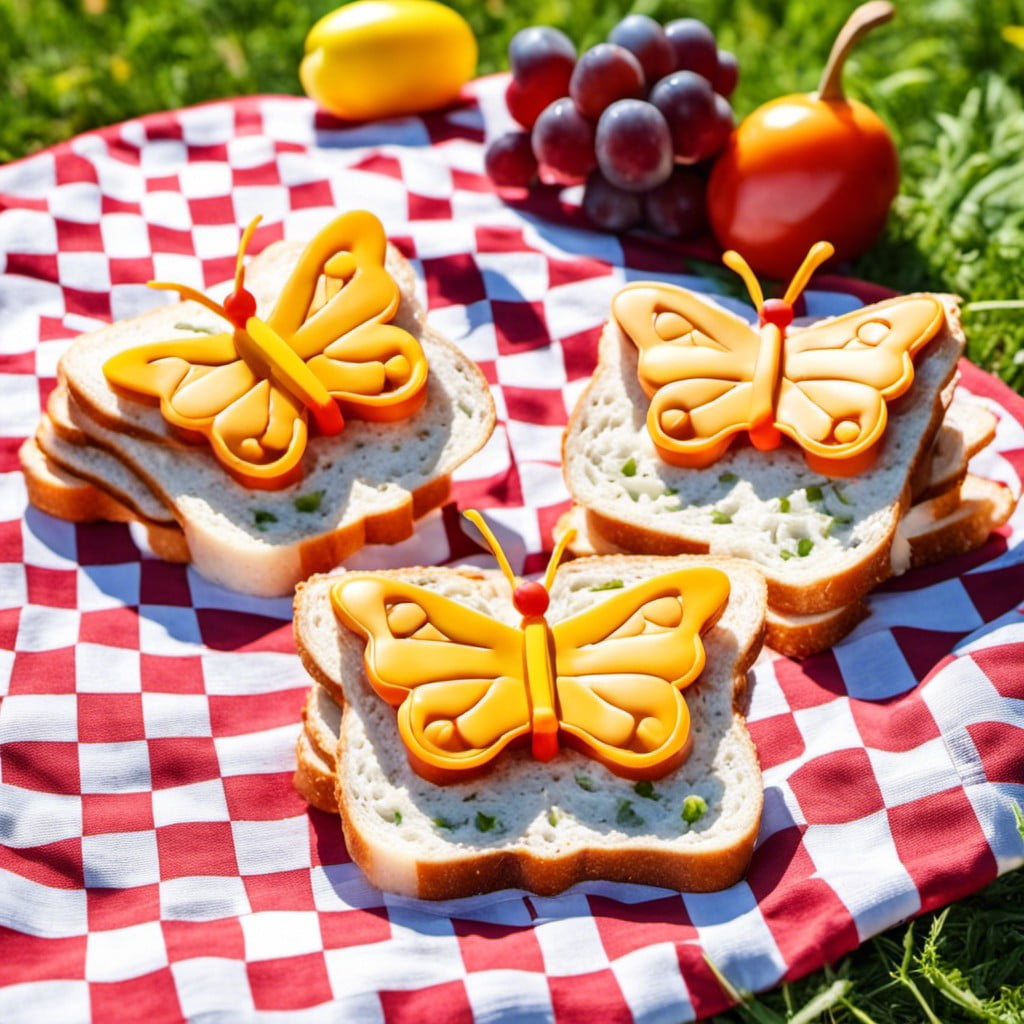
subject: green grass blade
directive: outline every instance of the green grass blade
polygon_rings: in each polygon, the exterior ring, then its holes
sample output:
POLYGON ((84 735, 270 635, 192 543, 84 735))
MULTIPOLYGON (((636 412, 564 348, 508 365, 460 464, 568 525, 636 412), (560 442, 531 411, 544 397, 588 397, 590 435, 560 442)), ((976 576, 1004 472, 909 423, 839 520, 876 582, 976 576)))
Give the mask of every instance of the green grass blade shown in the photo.
POLYGON ((806 1004, 801 1010, 789 1017, 788 1024, 811 1024, 815 1021, 826 1011, 842 1003, 852 986, 851 982, 847 979, 838 979, 806 1004))

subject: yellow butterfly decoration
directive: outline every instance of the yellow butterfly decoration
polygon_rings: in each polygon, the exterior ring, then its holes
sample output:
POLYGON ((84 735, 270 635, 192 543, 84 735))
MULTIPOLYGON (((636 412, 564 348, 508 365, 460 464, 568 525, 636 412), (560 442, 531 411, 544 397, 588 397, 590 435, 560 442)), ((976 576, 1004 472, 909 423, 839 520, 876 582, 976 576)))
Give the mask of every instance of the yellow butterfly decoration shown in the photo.
POLYGON ((430 781, 443 784, 466 778, 489 765, 508 745, 529 740, 533 757, 546 762, 556 756, 561 743, 583 751, 621 776, 640 779, 659 778, 685 760, 691 745, 689 712, 681 691, 698 677, 706 664, 702 635, 721 616, 731 590, 727 574, 713 567, 679 568, 616 591, 582 611, 549 625, 545 617, 558 563, 572 534, 563 536, 553 554, 543 581, 518 582, 494 535, 476 511, 465 514, 482 531, 513 591, 513 605, 522 618, 519 626, 505 623, 426 588, 381 574, 351 572, 331 588, 332 607, 343 624, 366 640, 364 659, 367 678, 377 694, 397 710, 397 726, 413 769, 430 781))
POLYGON ((626 286, 612 301, 613 318, 639 350, 638 379, 650 402, 646 425, 659 454, 671 464, 697 468, 712 464, 739 435, 746 431, 755 447, 768 451, 780 445, 782 434, 799 444, 811 468, 830 476, 848 476, 866 469, 876 457, 888 417, 887 403, 905 392, 915 379, 912 357, 936 335, 946 319, 938 298, 923 294, 898 297, 805 327, 791 328, 793 305, 814 271, 834 253, 829 242, 814 245, 782 298, 765 301, 756 277, 739 254, 727 251, 722 260, 742 277, 760 314, 757 329, 691 291, 668 285, 642 283, 626 286))
POLYGON ((256 299, 244 286, 244 255, 260 218, 248 224, 240 242, 233 290, 221 305, 185 285, 150 281, 152 287, 176 291, 225 318, 233 329, 200 339, 180 338, 130 348, 110 358, 102 368, 113 389, 133 399, 158 400, 163 417, 189 440, 206 440, 226 471, 249 488, 276 489, 294 482, 301 474, 301 460, 307 446, 310 416, 321 434, 332 435, 343 430, 345 414, 368 420, 393 420, 413 414, 425 398, 427 363, 417 338, 390 322, 401 300, 398 286, 385 267, 386 237, 378 219, 366 211, 351 211, 333 220, 311 240, 282 286, 274 308, 265 320, 257 316, 256 299))

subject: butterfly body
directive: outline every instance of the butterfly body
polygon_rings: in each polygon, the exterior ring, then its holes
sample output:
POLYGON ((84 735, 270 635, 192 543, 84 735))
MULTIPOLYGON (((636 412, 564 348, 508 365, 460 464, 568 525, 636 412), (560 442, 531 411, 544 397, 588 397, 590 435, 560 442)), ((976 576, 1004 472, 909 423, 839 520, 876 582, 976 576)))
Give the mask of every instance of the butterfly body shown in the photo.
POLYGON ((638 284, 625 287, 613 300, 613 317, 639 351, 638 380, 651 402, 647 418, 649 432, 659 453, 668 462, 696 469, 713 463, 745 431, 757 449, 777 448, 784 435, 800 445, 812 467, 835 477, 862 471, 874 458, 887 421, 887 403, 905 392, 913 382, 913 356, 938 333, 944 321, 944 308, 933 295, 903 296, 805 327, 791 328, 792 306, 763 304, 759 327, 754 327, 695 293, 668 285, 638 284))
POLYGON ((700 675, 705 657, 701 634, 719 617, 729 596, 728 577, 715 568, 679 569, 628 587, 567 618, 550 624, 545 614, 525 613, 517 626, 497 619, 426 588, 375 573, 352 573, 331 589, 332 605, 341 622, 366 640, 364 659, 367 678, 376 693, 397 709, 397 726, 414 769, 432 781, 447 783, 485 768, 508 746, 529 740, 533 757, 545 762, 556 756, 562 744, 584 751, 619 774, 635 778, 658 778, 684 760, 690 744, 689 714, 681 690, 700 675))
POLYGON ((271 327, 253 315, 247 318, 243 328, 237 328, 233 335, 234 345, 240 357, 256 378, 265 380, 289 395, 296 407, 304 406, 311 412, 321 433, 333 436, 344 428, 344 420, 339 408, 321 381, 271 327))
POLYGON ((256 222, 247 229, 240 248, 235 289, 221 305, 182 285, 154 285, 178 291, 226 318, 233 329, 200 340, 180 338, 130 348, 107 360, 103 371, 113 389, 133 399, 157 400, 163 417, 187 439, 207 441, 217 459, 231 475, 248 487, 274 489, 291 484, 301 473, 301 461, 307 445, 310 418, 321 435, 336 435, 343 429, 345 413, 369 420, 393 420, 411 415, 424 402, 427 365, 418 340, 391 322, 399 306, 399 288, 385 267, 386 241, 381 223, 369 213, 354 210, 335 219, 311 240, 285 282, 272 311, 264 318, 258 316, 255 298, 243 286, 242 255, 256 222))
POLYGON ((524 673, 530 705, 530 730, 532 755, 542 761, 552 760, 558 753, 558 721, 555 706, 555 667, 552 655, 551 633, 546 621, 541 615, 524 618, 520 627, 523 635, 524 673))

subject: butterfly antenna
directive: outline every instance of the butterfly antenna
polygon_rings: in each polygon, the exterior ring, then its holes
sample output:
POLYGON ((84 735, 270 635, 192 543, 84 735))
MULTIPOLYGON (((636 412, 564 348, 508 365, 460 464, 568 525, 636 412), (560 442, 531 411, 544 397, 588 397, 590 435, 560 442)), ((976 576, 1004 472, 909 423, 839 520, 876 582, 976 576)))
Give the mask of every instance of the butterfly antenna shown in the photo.
POLYGON ((734 250, 728 250, 723 255, 722 259, 724 264, 740 276, 747 288, 751 299, 756 309, 760 310, 764 303, 763 292, 755 274, 744 258, 734 250))
POLYGON ((250 222, 244 230, 240 240, 236 261, 234 281, 235 292, 241 291, 244 285, 244 258, 249 245, 262 218, 257 214, 250 222))
POLYGON ((256 216, 244 230, 240 242, 236 262, 233 293, 227 297, 224 304, 219 304, 201 292, 189 286, 174 282, 156 281, 147 281, 147 286, 156 290, 176 291, 182 299, 194 301, 205 308, 226 319, 237 327, 244 327, 248 317, 255 313, 255 299, 244 290, 244 256, 262 216, 256 216))
POLYGON ((784 295, 784 301, 792 305, 797 299, 806 287, 815 271, 834 254, 834 247, 830 242, 820 241, 813 245, 792 279, 784 295))
POLYGON ((510 564, 496 537, 479 513, 475 510, 470 509, 464 511, 463 515, 476 526, 486 541, 499 566, 514 591, 517 585, 517 581, 510 564))
POLYGON ((185 285, 173 282, 157 281, 148 281, 147 286, 156 290, 177 291, 182 299, 194 301, 222 317, 225 315, 222 307, 207 296, 197 290, 185 285))
POLYGON ((544 586, 549 592, 553 584, 556 571, 569 544, 576 537, 576 531, 573 527, 563 533, 556 543, 544 576, 544 586))

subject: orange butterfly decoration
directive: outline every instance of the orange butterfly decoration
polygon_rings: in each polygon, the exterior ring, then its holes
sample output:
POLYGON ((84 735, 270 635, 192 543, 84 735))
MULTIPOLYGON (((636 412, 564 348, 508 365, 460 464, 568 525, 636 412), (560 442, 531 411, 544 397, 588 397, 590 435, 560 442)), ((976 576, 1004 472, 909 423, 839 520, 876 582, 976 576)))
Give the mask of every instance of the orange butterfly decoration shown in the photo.
POLYGON ((398 286, 385 267, 386 239, 381 222, 367 211, 353 211, 336 218, 311 240, 282 286, 274 308, 265 320, 257 316, 256 299, 244 286, 244 255, 260 218, 248 224, 240 242, 233 290, 221 305, 185 285, 150 281, 152 287, 176 291, 228 320, 232 330, 199 339, 181 338, 133 347, 110 358, 102 368, 111 386, 132 399, 158 400, 163 417, 189 440, 207 440, 220 464, 248 488, 277 489, 292 483, 301 475, 301 460, 307 445, 310 417, 321 434, 332 435, 343 430, 345 413, 362 419, 390 421, 412 415, 424 400, 428 366, 417 338, 390 322, 401 300, 398 286))
POLYGON ((935 336, 945 321, 944 307, 934 295, 902 296, 804 327, 790 329, 794 303, 816 268, 832 256, 833 246, 825 242, 814 245, 782 298, 765 301, 756 277, 737 252, 727 252, 722 260, 742 277, 759 312, 759 329, 692 292, 677 287, 641 283, 625 287, 612 302, 614 319, 639 350, 638 376, 650 403, 647 426, 659 454, 669 463, 698 469, 717 460, 744 431, 758 449, 771 450, 787 435, 803 449, 810 467, 829 476, 848 476, 866 469, 877 455, 888 416, 887 403, 905 392, 914 380, 913 356, 935 336))
POLYGON ((333 609, 345 626, 365 638, 365 673, 375 692, 397 710, 397 726, 414 770, 430 781, 442 784, 462 779, 489 765, 508 745, 529 739, 533 756, 546 762, 556 756, 561 742, 585 752, 621 776, 640 779, 659 778, 685 760, 690 748, 690 716, 681 691, 698 677, 706 662, 702 636, 724 611, 730 588, 728 576, 712 566, 677 569, 613 592, 585 610, 549 625, 545 617, 557 566, 571 535, 562 536, 542 581, 518 582, 496 539, 477 512, 465 513, 484 535, 513 591, 513 605, 523 620, 515 627, 430 590, 383 574, 349 573, 330 590, 333 609))

